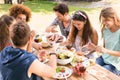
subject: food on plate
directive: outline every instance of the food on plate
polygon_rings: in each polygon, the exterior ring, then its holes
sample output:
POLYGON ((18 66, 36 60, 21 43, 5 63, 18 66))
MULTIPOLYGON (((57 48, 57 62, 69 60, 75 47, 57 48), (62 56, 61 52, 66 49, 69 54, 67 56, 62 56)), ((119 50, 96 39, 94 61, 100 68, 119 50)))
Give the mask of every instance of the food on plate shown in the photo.
POLYGON ((80 57, 74 57, 72 61, 74 63, 81 63, 82 61, 82 57, 78 56, 80 57))
POLYGON ((56 70, 56 74, 52 77, 58 79, 64 79, 70 76, 72 73, 73 72, 72 69, 69 68, 64 66, 58 66, 56 70))
POLYGON ((66 51, 63 51, 59 53, 58 54, 58 59, 68 59, 74 55, 70 54, 70 51, 64 50, 66 51))
POLYGON ((95 59, 89 59, 90 65, 92 65, 90 66, 95 65, 96 61, 95 59))
POLYGON ((81 63, 85 61, 86 59, 87 61, 87 58, 83 56, 75 55, 74 56, 74 57, 72 61, 71 62, 72 67, 73 66, 77 64, 77 63, 81 63))
POLYGON ((68 49, 64 46, 57 46, 59 47, 55 50, 59 53, 62 51, 66 50, 68 49))
POLYGON ((65 50, 63 51, 57 52, 58 56, 57 62, 58 64, 65 65, 71 62, 74 56, 75 55, 71 52, 67 50, 65 50))
POLYGON ((64 38, 62 35, 57 34, 54 34, 47 36, 47 40, 50 41, 55 41, 57 43, 63 42, 64 38))
POLYGON ((60 72, 64 73, 65 72, 65 68, 63 67, 57 67, 56 72, 60 72))
POLYGON ((41 42, 41 46, 44 48, 48 48, 53 46, 49 43, 47 42, 41 42))

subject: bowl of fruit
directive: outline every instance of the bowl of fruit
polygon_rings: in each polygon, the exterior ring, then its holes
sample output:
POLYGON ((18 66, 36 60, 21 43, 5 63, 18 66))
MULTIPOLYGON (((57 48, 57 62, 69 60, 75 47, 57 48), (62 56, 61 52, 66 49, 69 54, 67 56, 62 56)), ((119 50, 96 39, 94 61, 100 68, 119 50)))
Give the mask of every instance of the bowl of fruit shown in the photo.
POLYGON ((58 55, 57 63, 63 65, 65 65, 71 62, 74 56, 74 55, 71 51, 65 50, 62 51, 57 53, 58 55))

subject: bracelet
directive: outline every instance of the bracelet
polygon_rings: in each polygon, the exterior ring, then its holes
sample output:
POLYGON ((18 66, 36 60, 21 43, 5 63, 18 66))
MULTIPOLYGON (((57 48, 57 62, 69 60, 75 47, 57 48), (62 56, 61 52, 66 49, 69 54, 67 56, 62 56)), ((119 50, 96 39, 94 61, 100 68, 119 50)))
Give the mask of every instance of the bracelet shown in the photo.
POLYGON ((50 53, 50 55, 56 55, 57 57, 57 54, 55 53, 50 53))

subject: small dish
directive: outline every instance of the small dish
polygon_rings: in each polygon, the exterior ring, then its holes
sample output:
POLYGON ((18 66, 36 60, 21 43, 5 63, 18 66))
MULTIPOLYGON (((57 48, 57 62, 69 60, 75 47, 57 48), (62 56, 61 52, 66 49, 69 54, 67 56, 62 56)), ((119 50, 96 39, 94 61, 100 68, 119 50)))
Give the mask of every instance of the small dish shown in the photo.
POLYGON ((56 74, 52 77, 58 79, 66 79, 71 76, 71 75, 73 72, 73 70, 67 67, 63 66, 58 66, 56 70, 56 74))

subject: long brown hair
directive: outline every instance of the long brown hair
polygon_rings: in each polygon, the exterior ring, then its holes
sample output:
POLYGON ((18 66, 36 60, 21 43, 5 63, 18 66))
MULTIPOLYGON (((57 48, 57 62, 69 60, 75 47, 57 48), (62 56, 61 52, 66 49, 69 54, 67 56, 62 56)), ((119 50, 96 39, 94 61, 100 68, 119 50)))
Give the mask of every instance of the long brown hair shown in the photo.
POLYGON ((101 29, 102 33, 105 27, 104 23, 103 25, 102 22, 102 21, 101 17, 108 18, 113 18, 113 19, 115 23, 114 22, 115 26, 120 27, 120 20, 115 10, 116 9, 114 9, 111 7, 107 7, 102 9, 100 14, 99 19, 101 23, 101 29))
POLYGON ((0 19, 0 52, 5 46, 6 48, 6 46, 8 43, 10 39, 9 29, 7 25, 4 21, 1 20, 1 17, 0 19))
MULTIPOLYGON (((91 38, 93 31, 93 29, 90 22, 88 17, 86 13, 82 11, 76 11, 74 14, 72 19, 74 20, 86 22, 83 29, 82 38, 82 45, 85 45, 89 40, 89 38, 91 38)), ((75 39, 77 35, 78 31, 76 27, 72 24, 71 26, 70 33, 68 37, 68 41, 72 42, 73 44, 75 41, 75 39)))
POLYGON ((14 17, 7 15, 2 15, 1 18, 1 20, 5 22, 8 26, 9 28, 10 26, 13 22, 15 19, 14 17))

